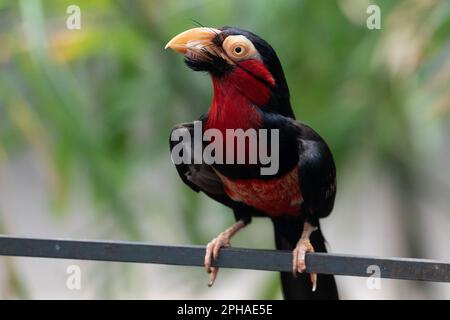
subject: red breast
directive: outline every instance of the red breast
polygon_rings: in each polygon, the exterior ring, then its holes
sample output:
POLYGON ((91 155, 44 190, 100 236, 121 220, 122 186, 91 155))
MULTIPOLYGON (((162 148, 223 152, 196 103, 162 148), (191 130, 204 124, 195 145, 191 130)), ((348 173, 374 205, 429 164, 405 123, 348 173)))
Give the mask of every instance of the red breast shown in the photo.
POLYGON ((250 206, 267 213, 270 217, 275 217, 286 214, 291 215, 300 215, 300 207, 303 200, 299 185, 298 167, 297 167, 281 177, 268 180, 254 179, 230 179, 216 172, 224 184, 225 191, 229 197, 235 201, 242 202, 250 206))

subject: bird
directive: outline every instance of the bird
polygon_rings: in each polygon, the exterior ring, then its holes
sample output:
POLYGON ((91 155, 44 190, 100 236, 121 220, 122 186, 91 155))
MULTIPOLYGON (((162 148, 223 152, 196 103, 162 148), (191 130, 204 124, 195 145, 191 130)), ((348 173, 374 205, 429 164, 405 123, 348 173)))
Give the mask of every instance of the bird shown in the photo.
MULTIPOLYGON (((278 168, 274 174, 263 174, 264 164, 260 160, 250 163, 248 140, 244 150, 244 161, 208 163, 194 160, 195 154, 190 145, 183 150, 186 161, 175 164, 177 172, 184 183, 196 192, 202 192, 214 200, 230 208, 233 213, 236 222, 207 244, 203 264, 210 275, 209 287, 216 281, 219 267, 212 267, 213 259, 218 260, 221 248, 229 247, 231 238, 250 223, 253 217, 265 217, 273 221, 276 250, 292 250, 292 272, 280 272, 283 297, 288 300, 340 299, 333 275, 306 273, 306 257, 309 252, 327 252, 325 239, 321 229, 319 220, 328 216, 333 209, 336 192, 336 167, 330 149, 322 137, 309 126, 296 120, 291 104, 289 89, 280 60, 270 44, 252 32, 235 27, 228 26, 217 28, 200 26, 184 31, 171 39, 165 47, 183 55, 185 64, 192 70, 208 73, 212 79, 213 97, 208 111, 194 121, 177 125, 171 130, 170 148, 173 152, 181 142, 174 138, 174 133, 183 130, 193 137, 195 133, 195 124, 199 122, 203 133, 211 129, 224 135, 224 147, 219 152, 230 153, 231 138, 227 137, 227 130, 276 130, 278 139, 269 138, 266 147, 277 144, 278 168)), ((263 140, 257 137, 256 142, 260 148, 263 140)), ((202 147, 208 145, 212 141, 202 141, 202 147)), ((230 159, 236 159, 235 154, 230 159)))

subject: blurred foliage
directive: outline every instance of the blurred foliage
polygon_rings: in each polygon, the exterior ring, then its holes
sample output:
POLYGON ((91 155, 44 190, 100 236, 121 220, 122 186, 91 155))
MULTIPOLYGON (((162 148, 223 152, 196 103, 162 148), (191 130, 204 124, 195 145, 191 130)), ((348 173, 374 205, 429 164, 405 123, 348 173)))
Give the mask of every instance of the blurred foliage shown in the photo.
MULTIPOLYGON (((142 238, 146 229, 136 211, 139 202, 151 203, 151 214, 156 224, 164 221, 190 242, 203 243, 232 220, 217 220, 215 227, 205 227, 205 200, 184 187, 173 172, 168 183, 164 172, 171 170, 167 141, 170 130, 176 123, 193 120, 206 111, 212 97, 209 78, 186 70, 180 57, 163 50, 165 43, 174 35, 195 25, 194 20, 206 26, 234 25, 255 32, 271 43, 277 52, 284 67, 297 117, 313 126, 329 143, 337 161, 339 173, 352 168, 359 154, 364 154, 383 170, 390 170, 399 183, 400 197, 414 193, 415 179, 420 179, 425 162, 441 144, 448 131, 450 100, 450 1, 431 0, 375 1, 382 9, 382 30, 367 30, 366 23, 368 1, 259 1, 166 1, 122 0, 80 1, 70 0, 14 1, 0 0, 0 164, 7 165, 17 155, 32 148, 51 184, 51 198, 55 212, 64 213, 75 184, 86 187, 97 205, 98 218, 115 216, 118 228, 133 239, 142 238), (130 196, 130 187, 143 169, 156 173, 165 193, 149 193, 143 197, 130 196), (66 8, 72 4, 80 5, 82 15, 82 30, 67 30, 66 25, 66 8), (161 197, 174 201, 178 212, 169 212, 161 197)), ((261 296, 270 297, 279 289, 272 279, 261 296)))

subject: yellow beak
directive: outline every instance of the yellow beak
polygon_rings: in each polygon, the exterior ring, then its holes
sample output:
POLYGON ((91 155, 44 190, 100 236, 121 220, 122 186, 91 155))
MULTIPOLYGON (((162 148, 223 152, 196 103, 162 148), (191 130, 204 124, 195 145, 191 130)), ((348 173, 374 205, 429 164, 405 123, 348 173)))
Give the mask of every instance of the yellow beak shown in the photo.
POLYGON ((211 44, 215 36, 221 32, 220 30, 212 28, 204 27, 198 27, 183 32, 177 35, 173 38, 166 44, 165 49, 169 48, 182 54, 184 54, 189 50, 198 51, 206 46, 211 44))

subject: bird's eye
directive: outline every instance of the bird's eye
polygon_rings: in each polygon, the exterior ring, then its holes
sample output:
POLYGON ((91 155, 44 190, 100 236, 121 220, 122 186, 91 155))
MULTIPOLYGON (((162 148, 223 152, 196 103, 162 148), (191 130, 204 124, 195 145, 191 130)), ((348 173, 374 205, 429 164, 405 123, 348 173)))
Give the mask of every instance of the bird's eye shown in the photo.
POLYGON ((252 42, 242 35, 232 35, 234 36, 229 36, 225 39, 223 43, 223 47, 227 54, 229 58, 233 59, 235 61, 241 61, 246 59, 258 57, 257 52, 252 42))
POLYGON ((243 58, 248 52, 247 46, 245 44, 241 43, 237 43, 233 46, 232 47, 232 55, 237 58, 243 58))

